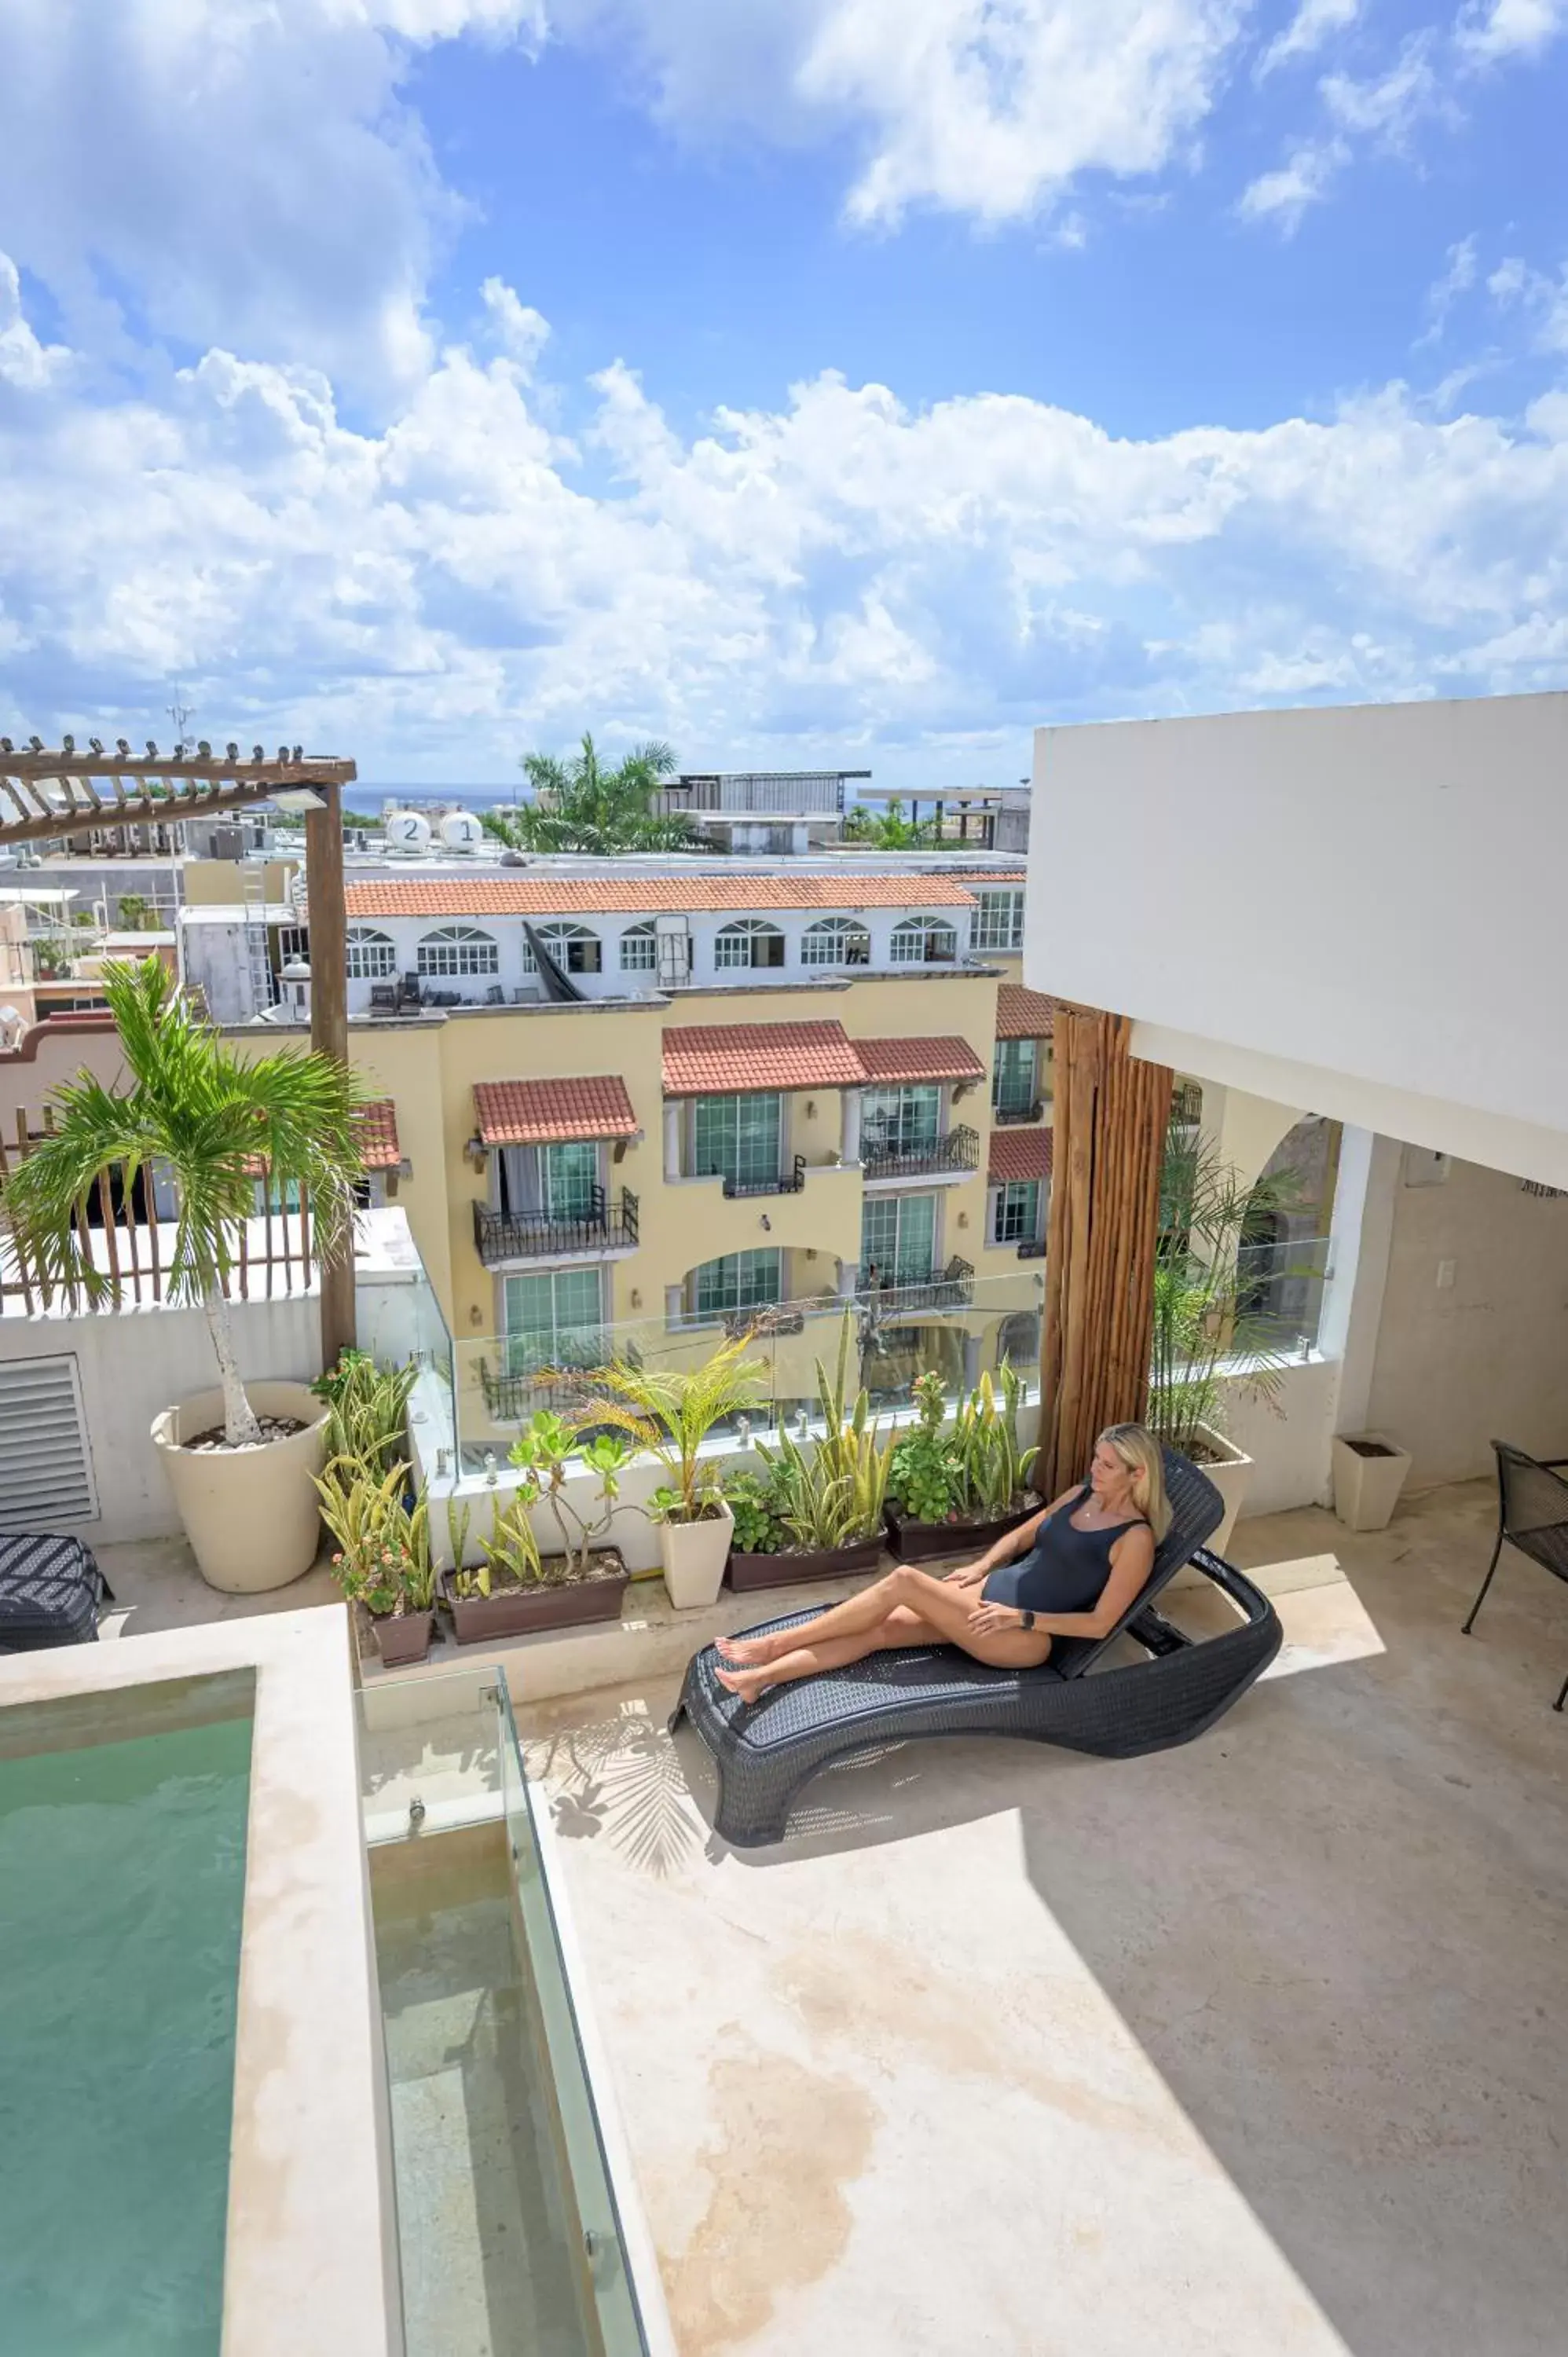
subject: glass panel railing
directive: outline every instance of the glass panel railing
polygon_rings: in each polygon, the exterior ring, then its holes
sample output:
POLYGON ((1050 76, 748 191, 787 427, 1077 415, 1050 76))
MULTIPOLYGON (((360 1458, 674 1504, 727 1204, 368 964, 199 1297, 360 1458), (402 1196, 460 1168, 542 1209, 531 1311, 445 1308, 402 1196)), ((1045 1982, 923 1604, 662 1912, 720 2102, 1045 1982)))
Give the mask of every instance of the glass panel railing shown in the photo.
POLYGON ((498 1671, 493 1690, 504 1819, 510 1857, 518 1922, 537 2002, 535 2029, 551 2074, 560 2148, 575 2199, 586 2287, 603 2357, 646 2357, 648 2347, 611 2178, 558 1922, 541 1855, 534 1807, 504 1675, 498 1671))
POLYGON ((578 1415, 596 1397, 597 1372, 616 1358, 645 1369, 694 1371, 732 1333, 748 1334, 747 1356, 757 1367, 754 1402, 714 1429, 714 1445, 775 1431, 781 1422, 816 1415, 816 1361, 834 1362, 845 1308, 852 1318, 852 1389, 864 1383, 879 1411, 911 1410, 910 1388, 917 1376, 938 1369, 953 1395, 1009 1360, 1023 1373, 1032 1396, 1037 1383, 1044 1264, 1013 1251, 1008 1273, 983 1276, 954 1260, 930 1268, 899 1265, 849 1300, 820 1296, 732 1312, 607 1324, 592 1332, 459 1340, 454 1349, 456 1409, 463 1474, 478 1476, 502 1466, 521 1426, 540 1408, 578 1415))
POLYGON ((360 1691, 360 1751, 386 2060, 408 2357, 446 2357, 484 2316, 506 2318, 505 2332, 481 2345, 510 2350, 550 2349, 563 2357, 646 2357, 647 2344, 523 1762, 503 1672, 479 1662, 448 1673, 379 1684, 360 1691))
POLYGON ((1324 1237, 1286 1238, 1242 1245, 1237 1257, 1238 1308, 1258 1345, 1272 1350, 1305 1355, 1316 1345, 1328 1267, 1329 1240, 1324 1237))

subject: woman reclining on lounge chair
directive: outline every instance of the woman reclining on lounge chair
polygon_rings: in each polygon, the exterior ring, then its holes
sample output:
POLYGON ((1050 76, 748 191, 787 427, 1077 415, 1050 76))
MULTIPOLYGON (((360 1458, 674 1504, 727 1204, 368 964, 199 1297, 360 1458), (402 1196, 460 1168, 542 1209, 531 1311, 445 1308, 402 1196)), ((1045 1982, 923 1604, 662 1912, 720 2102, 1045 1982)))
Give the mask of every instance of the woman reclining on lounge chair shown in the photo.
POLYGON ((771 1684, 843 1667, 876 1651, 947 1641, 994 1668, 1028 1668, 1044 1663, 1055 1637, 1098 1639, 1113 1630, 1149 1578, 1156 1544, 1171 1523, 1159 1445, 1141 1425, 1112 1426, 1099 1437, 1088 1480, 999 1540, 978 1562, 940 1577, 905 1565, 803 1627, 750 1640, 719 1640, 719 1683, 749 1704, 771 1684))

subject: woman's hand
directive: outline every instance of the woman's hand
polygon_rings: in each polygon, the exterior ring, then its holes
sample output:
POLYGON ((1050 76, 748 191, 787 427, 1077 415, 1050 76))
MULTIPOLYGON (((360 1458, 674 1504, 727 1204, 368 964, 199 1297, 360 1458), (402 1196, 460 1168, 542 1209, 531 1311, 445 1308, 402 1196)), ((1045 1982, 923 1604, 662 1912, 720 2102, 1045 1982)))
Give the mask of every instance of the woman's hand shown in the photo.
POLYGON ((988 1575, 985 1566, 982 1564, 958 1567, 944 1576, 945 1583, 963 1587, 978 1587, 982 1586, 988 1575))
POLYGON ((1023 1628, 1023 1616, 1020 1609, 994 1602, 983 1603, 969 1615, 969 1626, 978 1635, 994 1634, 1023 1628))

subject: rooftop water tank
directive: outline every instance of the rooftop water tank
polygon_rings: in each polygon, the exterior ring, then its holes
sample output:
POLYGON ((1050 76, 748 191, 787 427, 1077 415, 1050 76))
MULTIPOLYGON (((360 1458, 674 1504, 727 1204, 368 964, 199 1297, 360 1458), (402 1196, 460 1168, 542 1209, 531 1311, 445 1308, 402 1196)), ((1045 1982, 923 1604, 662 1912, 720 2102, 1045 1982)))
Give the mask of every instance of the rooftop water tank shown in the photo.
POLYGON ((484 830, 478 817, 470 812, 456 811, 446 813, 440 821, 440 834, 443 845, 452 853, 470 856, 476 856, 484 842, 484 830))
POLYGON ((420 812, 405 811, 391 813, 386 822, 385 834, 388 852, 398 856, 417 856, 427 852, 431 840, 431 828, 428 821, 420 812))

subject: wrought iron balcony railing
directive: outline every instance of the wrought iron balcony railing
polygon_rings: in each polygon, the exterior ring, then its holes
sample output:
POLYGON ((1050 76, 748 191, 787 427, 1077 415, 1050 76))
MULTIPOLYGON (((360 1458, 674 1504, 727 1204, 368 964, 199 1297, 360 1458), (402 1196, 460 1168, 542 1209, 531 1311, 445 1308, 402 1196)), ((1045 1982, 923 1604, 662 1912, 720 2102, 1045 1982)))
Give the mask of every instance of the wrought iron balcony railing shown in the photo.
POLYGON ((939 1138, 908 1146, 880 1141, 870 1134, 862 1137, 862 1173, 866 1179, 913 1177, 948 1172, 971 1172, 980 1168, 980 1138, 975 1129, 961 1124, 939 1138))
POLYGON ((544 1211, 501 1212, 477 1202, 474 1207, 475 1245, 484 1265, 489 1268, 510 1261, 627 1249, 639 1243, 639 1198, 628 1189, 617 1201, 596 1184, 591 1190, 582 1214, 562 1218, 544 1211))
POLYGON ((1038 1095, 1029 1100, 1007 1099, 993 1102, 993 1120, 996 1126, 1018 1125, 1036 1123, 1041 1119, 1044 1108, 1044 1099, 1038 1095))
POLYGON ((1047 1241, 1043 1238, 1028 1239, 1019 1242, 1016 1248, 1017 1257, 1021 1260, 1042 1259, 1047 1255, 1047 1241))
POLYGON ((955 1254, 941 1270, 900 1266, 872 1275, 866 1266, 861 1270, 856 1299, 883 1317, 925 1311, 968 1308, 973 1300, 974 1271, 972 1264, 955 1254))
POLYGON ((746 1198, 799 1193, 803 1191, 805 1183, 806 1157, 797 1154, 789 1172, 741 1178, 727 1173, 723 1176, 723 1194, 727 1199, 746 1198))

